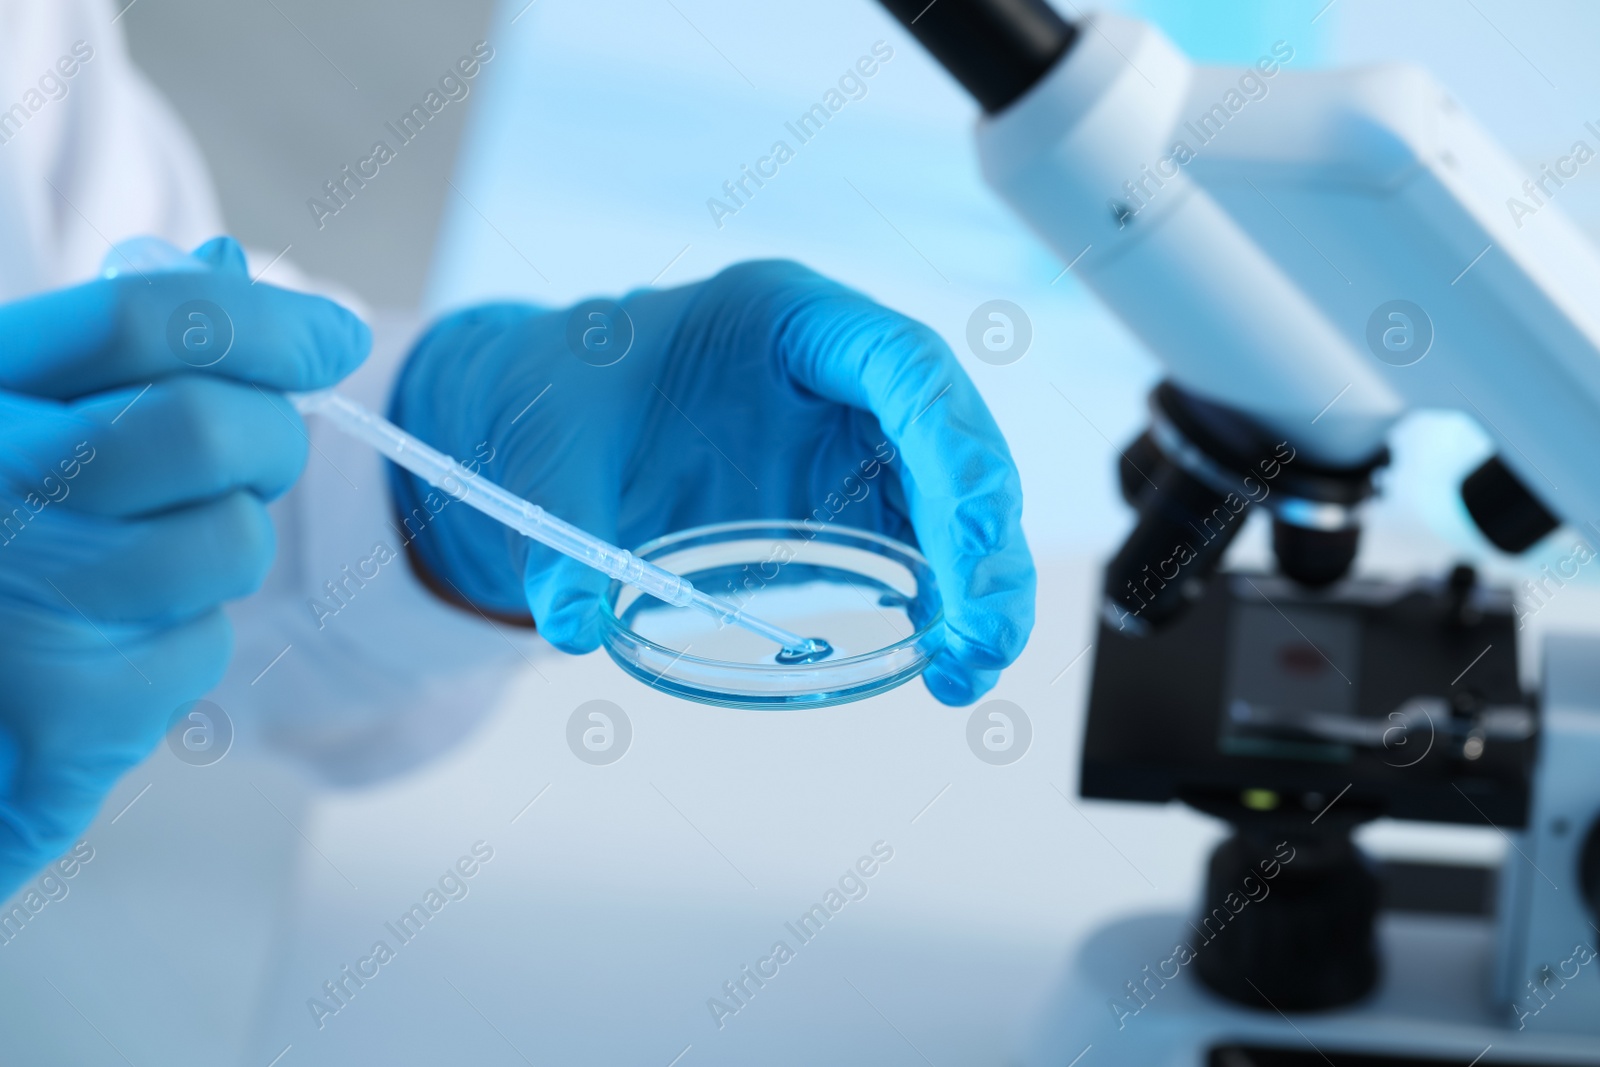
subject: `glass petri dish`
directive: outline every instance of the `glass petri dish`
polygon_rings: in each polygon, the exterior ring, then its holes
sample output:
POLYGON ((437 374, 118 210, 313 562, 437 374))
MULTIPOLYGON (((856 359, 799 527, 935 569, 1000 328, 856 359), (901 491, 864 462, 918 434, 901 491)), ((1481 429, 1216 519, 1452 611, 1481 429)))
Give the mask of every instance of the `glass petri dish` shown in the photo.
POLYGON ((658 538, 637 549, 635 555, 688 578, 699 590, 730 600, 748 613, 802 635, 826 639, 834 653, 820 662, 786 667, 776 662, 777 647, 755 635, 694 610, 671 606, 613 580, 602 603, 603 644, 620 668, 655 689, 704 704, 754 710, 796 710, 832 706, 882 693, 918 676, 943 645, 943 616, 931 567, 917 550, 877 533, 804 521, 758 520, 700 527, 658 538))

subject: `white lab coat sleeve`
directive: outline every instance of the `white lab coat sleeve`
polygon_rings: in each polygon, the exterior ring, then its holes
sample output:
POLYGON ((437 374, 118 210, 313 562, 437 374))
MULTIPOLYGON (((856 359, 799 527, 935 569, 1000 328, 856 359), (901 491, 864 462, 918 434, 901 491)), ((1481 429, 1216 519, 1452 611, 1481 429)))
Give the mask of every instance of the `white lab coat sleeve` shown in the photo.
MULTIPOLYGON (((307 421, 311 445, 307 468, 292 492, 272 507, 281 542, 277 560, 261 594, 230 607, 237 647, 226 679, 211 697, 234 721, 240 743, 287 753, 330 784, 360 784, 410 769, 466 735, 489 710, 516 671, 538 671, 536 660, 554 653, 529 630, 491 621, 472 611, 447 605, 422 585, 413 573, 404 546, 434 519, 426 507, 404 520, 392 510, 386 459, 314 418, 307 421)), ((383 411, 394 379, 419 325, 415 319, 376 316, 374 354, 340 390, 376 411, 383 411)), ((439 494, 432 500, 443 507, 466 507, 439 494)))
POLYGON ((202 157, 178 119, 128 57, 111 0, 0 0, 0 271, 0 301, 80 282, 94 276, 112 243, 137 234, 156 234, 186 249, 222 232, 220 216, 202 157))

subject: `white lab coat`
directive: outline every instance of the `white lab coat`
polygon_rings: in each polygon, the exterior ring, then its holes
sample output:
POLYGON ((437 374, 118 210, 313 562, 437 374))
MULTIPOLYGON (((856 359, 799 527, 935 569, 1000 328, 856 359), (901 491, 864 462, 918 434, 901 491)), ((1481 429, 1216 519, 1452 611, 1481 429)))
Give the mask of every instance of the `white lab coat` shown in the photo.
MULTIPOLYGON (((279 540, 275 566, 259 594, 230 606, 237 649, 224 683, 209 697, 233 719, 240 747, 263 746, 288 754, 329 783, 357 784, 405 770, 459 739, 487 711, 514 669, 535 653, 532 636, 442 603, 414 579, 393 526, 385 467, 376 454, 312 421, 310 461, 296 488, 272 506, 279 540), (399 557, 380 565, 373 560, 380 542, 399 557)), ((0 302, 93 278, 112 242, 151 233, 187 249, 225 230, 202 157, 176 116, 128 59, 112 0, 0 0, 0 302)), ((379 316, 373 357, 341 388, 381 411, 416 325, 379 316)), ((328 291, 301 279, 290 263, 278 262, 266 277, 272 284, 328 291)), ((251 256, 253 271, 265 266, 272 252, 251 256)))

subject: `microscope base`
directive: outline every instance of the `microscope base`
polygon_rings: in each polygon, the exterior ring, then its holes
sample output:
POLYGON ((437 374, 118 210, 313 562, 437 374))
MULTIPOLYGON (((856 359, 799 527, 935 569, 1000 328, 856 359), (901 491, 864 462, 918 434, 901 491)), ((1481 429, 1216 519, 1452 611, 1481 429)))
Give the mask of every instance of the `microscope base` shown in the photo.
POLYGON ((1139 1064, 1145 1067, 1281 1067, 1332 1062, 1344 1067, 1441 1067, 1445 1064, 1520 1067, 1600 1064, 1600 1034, 1563 1032, 1531 1015, 1519 1031, 1517 1017, 1490 1002, 1495 936, 1492 919, 1386 912, 1379 917, 1379 934, 1385 971, 1374 994, 1355 1006, 1328 1012, 1279 1014, 1245 1008, 1217 996, 1202 983, 1192 961, 1182 967, 1169 962, 1179 942, 1205 952, 1182 913, 1161 913, 1132 917, 1101 928, 1082 945, 1041 1007, 1019 1063, 1035 1067, 1098 1067, 1103 1064, 1139 1064), (1128 983, 1139 989, 1142 1002, 1129 994, 1128 983), (1177 976, 1160 984, 1177 967, 1177 976))

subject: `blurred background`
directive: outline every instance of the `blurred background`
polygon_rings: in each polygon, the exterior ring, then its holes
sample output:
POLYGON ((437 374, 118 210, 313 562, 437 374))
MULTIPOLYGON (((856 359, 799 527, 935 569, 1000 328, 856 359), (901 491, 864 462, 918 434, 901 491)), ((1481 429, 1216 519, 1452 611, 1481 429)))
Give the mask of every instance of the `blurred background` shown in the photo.
MULTIPOLYGON (((344 287, 378 310, 437 312, 493 296, 562 306, 587 296, 688 283, 748 257, 794 257, 932 325, 950 341, 1008 434, 1028 492, 1026 531, 1041 568, 1039 623, 1027 652, 992 695, 1023 707, 1035 731, 1025 757, 1002 768, 977 760, 965 741, 968 710, 939 707, 917 684, 862 704, 786 718, 679 704, 628 680, 601 655, 572 659, 544 650, 480 730, 421 772, 362 792, 328 793, 243 750, 208 768, 185 766, 163 748, 121 785, 86 838, 96 852, 70 890, 0 952, 0 1061, 31 1064, 636 1063, 1003 1064, 1077 943, 1097 924, 1131 912, 1189 907, 1218 827, 1183 808, 1127 808, 1074 797, 1097 568, 1127 533, 1111 460, 1141 426, 1155 364, 982 185, 970 141, 977 108, 871 1, 752 6, 724 0, 390 0, 136 0, 119 19, 138 64, 181 113, 209 161, 231 229, 249 245, 344 287), (721 1028, 705 1006, 877 841, 894 849, 869 889, 721 1028), (493 849, 469 889, 321 1026, 308 1004, 478 841, 493 849), (893 49, 867 90, 721 225, 706 205, 879 40, 893 49), (336 214, 319 220, 308 205, 481 40, 494 50, 465 101, 451 103, 336 214), (627 709, 635 734, 625 758, 600 768, 573 758, 563 731, 574 707, 599 697, 627 709), (977 361, 963 343, 969 314, 995 297, 1020 304, 1034 324, 1032 349, 1008 367, 977 361)), ((1579 0, 1147 0, 1110 6, 1154 21, 1200 61, 1243 65, 1285 40, 1296 52, 1290 69, 1397 60, 1426 64, 1531 170, 1563 153, 1600 112, 1599 7, 1579 0)), ((1359 568, 1403 577, 1465 559, 1511 581, 1568 552, 1568 535, 1515 563, 1493 553, 1469 525, 1455 486, 1490 450, 1466 419, 1427 413, 1404 422, 1359 568)), ((1504 846, 1495 831, 1377 824, 1364 833, 1377 853, 1493 859, 1504 846)), ((1558 597, 1525 630, 1600 629, 1600 598, 1587 586, 1558 597)), ((1600 178, 1563 188, 1561 207, 1600 237, 1600 178)), ((1251 524, 1234 560, 1266 562, 1265 527, 1251 524)))

